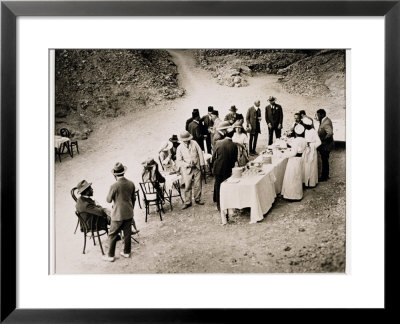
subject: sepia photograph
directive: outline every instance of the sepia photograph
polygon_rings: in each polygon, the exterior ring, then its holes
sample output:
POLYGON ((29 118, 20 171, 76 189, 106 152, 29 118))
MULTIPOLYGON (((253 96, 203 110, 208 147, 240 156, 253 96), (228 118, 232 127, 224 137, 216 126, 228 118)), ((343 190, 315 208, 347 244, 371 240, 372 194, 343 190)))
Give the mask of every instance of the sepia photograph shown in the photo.
POLYGON ((51 255, 54 274, 157 274, 346 273, 346 98, 350 89, 346 88, 349 49, 209 49, 55 49, 49 51, 51 97, 49 110, 50 118, 51 194, 53 198, 51 255))

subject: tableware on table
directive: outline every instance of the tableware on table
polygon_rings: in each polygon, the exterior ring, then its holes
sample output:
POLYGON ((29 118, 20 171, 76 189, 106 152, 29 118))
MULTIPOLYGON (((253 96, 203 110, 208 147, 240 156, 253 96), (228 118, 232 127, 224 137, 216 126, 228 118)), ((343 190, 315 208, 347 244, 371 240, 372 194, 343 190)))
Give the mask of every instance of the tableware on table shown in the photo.
POLYGON ((232 169, 232 177, 237 178, 238 178, 242 177, 243 169, 243 167, 236 167, 232 169))
POLYGON ((236 178, 229 178, 227 181, 227 183, 236 183, 240 182, 240 179, 236 178))

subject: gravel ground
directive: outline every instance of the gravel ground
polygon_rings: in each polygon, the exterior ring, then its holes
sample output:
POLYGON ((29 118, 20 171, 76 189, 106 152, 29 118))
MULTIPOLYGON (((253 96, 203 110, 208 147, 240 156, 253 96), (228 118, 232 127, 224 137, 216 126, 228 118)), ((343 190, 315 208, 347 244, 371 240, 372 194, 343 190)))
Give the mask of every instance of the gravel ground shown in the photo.
MULTIPOLYGON (((338 147, 331 155, 331 179, 305 191, 303 200, 299 202, 289 202, 279 197, 261 223, 249 224, 249 208, 235 213, 228 225, 221 226, 219 215, 212 201, 213 178, 208 177, 207 184, 203 186, 203 199, 206 204, 181 211, 181 201, 175 198, 172 212, 168 205, 162 223, 154 209, 149 217, 148 222, 144 223, 144 211, 135 206, 135 218, 140 232, 138 236, 139 244, 132 245, 132 257, 128 259, 118 258, 113 264, 102 261, 99 247, 88 241, 86 254, 82 254, 83 239, 81 233, 72 234, 76 223, 74 203, 68 191, 83 179, 93 182, 94 198, 106 208, 105 197, 114 179, 110 172, 115 162, 120 161, 128 166, 127 177, 138 183, 140 172, 140 162, 148 156, 154 155, 161 141, 179 133, 194 107, 205 113, 207 105, 213 105, 224 116, 231 104, 235 104, 243 114, 254 100, 260 98, 263 108, 269 95, 275 95, 283 106, 285 115, 284 129, 292 122, 292 113, 303 107, 312 113, 323 104, 329 115, 344 120, 343 108, 337 109, 335 98, 306 98, 284 92, 277 83, 277 76, 259 76, 251 79, 248 87, 238 88, 222 87, 214 82, 208 72, 196 69, 190 52, 171 51, 180 73, 180 81, 187 92, 182 98, 125 116, 107 120, 107 124, 99 125, 88 140, 79 142, 81 154, 73 157, 64 156, 62 163, 55 161, 55 181, 55 272, 60 273, 290 273, 345 272, 345 212, 346 204, 345 149, 338 147)), ((266 146, 266 125, 263 121, 258 150, 266 146)), ((117 245, 117 256, 121 248, 120 241, 117 245)))

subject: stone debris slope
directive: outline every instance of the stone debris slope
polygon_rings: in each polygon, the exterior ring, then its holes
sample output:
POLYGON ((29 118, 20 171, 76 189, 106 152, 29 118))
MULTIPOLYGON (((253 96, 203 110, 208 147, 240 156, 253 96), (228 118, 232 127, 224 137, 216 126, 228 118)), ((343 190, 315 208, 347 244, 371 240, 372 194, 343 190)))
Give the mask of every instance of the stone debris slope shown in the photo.
POLYGON ((99 119, 116 117, 136 109, 140 109, 163 100, 174 99, 183 95, 185 90, 178 86, 177 77, 177 67, 166 50, 101 50, 56 50, 55 57, 55 86, 56 90, 55 109, 56 132, 63 127, 70 128, 76 138, 85 139, 91 131, 94 123, 99 119))

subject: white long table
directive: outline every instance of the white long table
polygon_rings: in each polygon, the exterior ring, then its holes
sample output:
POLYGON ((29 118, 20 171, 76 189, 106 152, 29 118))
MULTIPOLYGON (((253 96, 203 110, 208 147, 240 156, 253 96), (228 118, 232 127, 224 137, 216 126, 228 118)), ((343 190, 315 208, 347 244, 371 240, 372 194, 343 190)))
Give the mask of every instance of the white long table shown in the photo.
MULTIPOLYGON (((220 195, 221 220, 223 224, 226 224, 226 210, 232 208, 243 208, 250 207, 250 224, 255 223, 263 219, 263 215, 271 208, 277 193, 280 193, 282 186, 283 178, 287 163, 287 158, 281 157, 272 159, 272 164, 263 164, 263 170, 265 174, 261 175, 247 176, 240 177, 238 183, 229 183, 229 179, 221 184, 220 195)), ((262 156, 256 159, 262 159, 262 156)))

